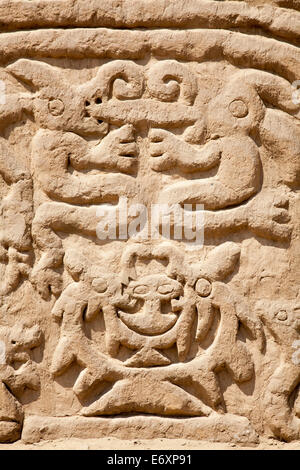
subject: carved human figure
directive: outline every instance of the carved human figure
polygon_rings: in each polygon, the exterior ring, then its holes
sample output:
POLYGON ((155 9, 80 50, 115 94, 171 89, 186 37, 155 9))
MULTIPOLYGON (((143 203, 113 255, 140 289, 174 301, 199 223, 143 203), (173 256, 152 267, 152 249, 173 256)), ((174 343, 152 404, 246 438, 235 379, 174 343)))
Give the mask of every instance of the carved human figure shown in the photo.
POLYGON ((32 228, 33 237, 42 254, 40 261, 35 267, 31 278, 44 297, 49 296, 48 285, 56 293, 60 293, 60 283, 59 276, 51 270, 61 264, 63 255, 63 248, 60 238, 56 235, 55 230, 79 231, 84 234, 91 234, 96 235, 97 219, 97 208, 96 204, 105 202, 116 203, 121 195, 128 196, 134 194, 135 182, 134 177, 127 173, 134 173, 137 163, 137 149, 134 139, 134 134, 132 126, 124 126, 108 134, 98 146, 89 149, 86 140, 74 134, 50 131, 39 131, 33 140, 32 147, 33 154, 32 161, 33 172, 41 188, 53 202, 44 203, 37 209, 32 228), (118 172, 110 173, 100 172, 113 169, 118 172), (73 204, 85 205, 89 207, 78 207, 73 204), (92 170, 98 170, 95 174, 92 170))
MULTIPOLYGON (((204 204, 206 210, 218 210, 240 203, 248 199, 260 190, 262 172, 259 151, 255 140, 264 128, 266 110, 262 98, 286 112, 293 113, 295 118, 300 119, 300 109, 291 100, 288 91, 287 82, 283 79, 265 72, 253 71, 238 71, 229 81, 217 96, 211 100, 207 107, 204 120, 205 129, 200 132, 205 136, 205 143, 198 147, 178 138, 173 134, 162 129, 152 129, 149 136, 150 140, 150 152, 152 159, 152 168, 157 171, 164 171, 176 166, 186 173, 205 172, 217 166, 217 172, 215 176, 176 184, 165 189, 160 196, 160 202, 179 203, 195 203, 204 204)), ((197 137, 197 122, 193 129, 188 129, 189 139, 197 137)), ((166 63, 165 73, 159 78, 163 79, 168 76, 168 67, 166 63)), ((203 114, 202 108, 199 113, 203 114)), ((201 114, 201 124, 203 119, 201 114)))
MULTIPOLYGON (((240 322, 244 324, 261 347, 263 342, 260 322, 250 317, 242 308, 236 309, 235 301, 229 288, 219 280, 223 279, 234 270, 239 257, 239 248, 234 244, 228 243, 212 251, 204 262, 192 267, 191 271, 183 275, 179 256, 178 263, 174 260, 168 274, 179 275, 186 277, 184 290, 179 298, 172 300, 172 310, 180 314, 176 324, 178 325, 177 344, 179 359, 185 363, 165 365, 148 369, 150 383, 155 380, 158 388, 160 382, 168 381, 179 386, 184 390, 188 385, 192 385, 198 394, 197 399, 206 402, 202 412, 207 413, 206 405, 216 411, 225 410, 217 375, 221 369, 226 368, 232 375, 234 380, 239 383, 250 380, 253 374, 253 361, 246 347, 237 337, 240 322), (216 318, 217 311, 221 318, 216 336, 211 346, 205 351, 199 349, 199 354, 187 361, 196 311, 198 315, 196 338, 199 343, 205 338, 212 324, 212 317, 216 318)), ((138 405, 129 405, 129 400, 133 400, 133 394, 127 392, 129 381, 123 379, 107 393, 97 401, 81 412, 88 416, 101 414, 106 410, 133 411, 138 405)), ((145 363, 138 363, 136 359, 150 359, 143 348, 126 363, 131 378, 130 382, 136 383, 137 390, 141 386, 138 379, 135 375, 135 366, 145 367, 145 363)), ((143 293, 137 294, 147 301, 150 291, 145 289, 145 277, 132 282, 132 289, 144 288, 143 293)), ((133 246, 127 256, 128 271, 135 278, 130 259, 135 252, 133 246)), ((156 350, 161 348, 166 334, 164 333, 156 337, 161 339, 161 346, 156 345, 156 350)), ((136 324, 132 318, 133 328, 131 332, 131 337, 135 336, 136 324)), ((113 331, 122 331, 115 321, 113 331)), ((144 333, 144 345, 148 340, 144 333)), ((151 336, 150 340, 155 341, 155 336, 151 336)), ((138 403, 139 399, 135 396, 134 401, 138 403)), ((144 367, 140 374, 145 374, 144 367)), ((148 251, 144 248, 144 256, 148 251)), ((133 318, 137 314, 131 313, 133 318)), ((140 256, 143 251, 141 247, 140 256)))
MULTIPOLYGON (((216 211, 243 203, 259 192, 263 182, 263 175, 258 143, 259 138, 268 149, 270 145, 270 123, 278 125, 281 116, 266 108, 263 100, 294 116, 288 121, 293 125, 294 133, 300 136, 298 122, 300 116, 299 107, 291 102, 288 83, 283 79, 264 72, 250 70, 237 72, 229 81, 217 96, 210 101, 204 114, 204 105, 199 110, 199 120, 183 134, 183 139, 164 129, 152 128, 149 134, 151 165, 155 171, 165 171, 176 168, 190 177, 188 181, 178 182, 165 187, 158 196, 158 202, 172 204, 203 204, 206 211, 216 211), (192 176, 203 172, 201 177, 192 176), (207 173, 211 170, 215 170, 215 174, 207 173)), ((235 209, 225 215, 229 220, 226 225, 232 224, 239 228, 246 225, 255 232, 257 228, 250 215, 249 220, 245 223, 245 217, 235 209)), ((269 237, 280 238, 277 228, 268 219, 270 213, 266 209, 264 231, 269 237)), ((206 233, 213 232, 221 216, 213 213, 207 216, 206 233)), ((164 83, 169 75, 167 62, 163 73, 157 77, 157 82, 161 81, 160 86, 164 90, 164 83)), ((250 201, 250 208, 255 211, 260 206, 250 201)), ((270 198, 270 193, 263 191, 264 197, 270 198)), ((282 234, 288 228, 281 226, 282 234)), ((276 201, 274 200, 274 210, 276 210, 276 201)), ((299 175, 299 168, 295 173, 299 175)))
POLYGON ((62 73, 58 69, 44 63, 21 59, 7 68, 14 75, 40 91, 32 97, 31 111, 40 128, 32 141, 32 173, 41 192, 54 202, 44 203, 37 209, 32 228, 34 241, 42 253, 40 260, 33 270, 31 279, 45 299, 52 293, 58 294, 61 290, 59 274, 52 270, 61 264, 63 256, 63 245, 54 230, 65 229, 76 231, 85 227, 84 233, 91 233, 90 221, 93 221, 92 233, 96 233, 96 208, 91 205, 103 202, 113 202, 123 195, 133 195, 135 185, 134 176, 137 169, 137 156, 138 152, 132 125, 125 125, 107 134, 109 128, 108 124, 97 118, 93 109, 109 99, 112 94, 118 98, 126 99, 139 97, 143 90, 143 77, 139 67, 131 62, 117 61, 101 67, 96 77, 83 85, 72 86, 64 80, 62 73), (93 137, 101 140, 99 144, 92 146, 87 143, 87 137, 93 137), (60 85, 59 89, 52 84, 59 81, 60 85), (76 205, 90 205, 82 208, 76 205))
MULTIPOLYGON (((63 374, 70 365, 75 361, 80 364, 83 369, 76 380, 73 389, 79 399, 83 400, 94 386, 103 382, 115 384, 121 391, 114 390, 114 399, 119 401, 110 403, 110 398, 104 395, 101 406, 95 402, 95 411, 91 407, 83 408, 81 413, 87 416, 101 414, 111 414, 133 410, 150 413, 169 414, 180 413, 190 415, 208 415, 211 411, 197 400, 171 383, 165 382, 157 383, 151 376, 143 378, 140 373, 140 369, 125 367, 122 362, 110 357, 99 349, 98 345, 86 337, 85 322, 92 320, 99 310, 105 315, 109 309, 115 311, 115 304, 122 306, 129 304, 127 295, 122 294, 122 285, 115 274, 105 276, 101 268, 89 270, 83 257, 78 261, 78 253, 67 253, 65 263, 74 280, 63 292, 53 308, 53 316, 61 322, 61 335, 53 356, 51 370, 55 377, 63 374), (144 391, 135 402, 130 400, 130 395, 137 392, 137 385, 144 391), (126 386, 127 399, 124 400, 124 386, 126 386), (160 395, 162 389, 164 394, 160 395)), ((114 341, 120 342, 116 331, 112 331, 107 342, 108 354, 115 346, 114 341)))
MULTIPOLYGON (((104 275, 102 267, 89 269, 87 261, 82 257, 78 260, 78 254, 66 252, 65 264, 75 280, 63 292, 53 308, 53 314, 61 323, 61 336, 52 360, 52 371, 55 376, 62 374, 75 361, 81 365, 83 369, 75 383, 73 389, 79 399, 83 400, 91 388, 104 381, 114 383, 120 393, 114 388, 114 399, 111 404, 109 396, 104 395, 101 406, 97 401, 91 407, 82 409, 83 415, 108 414, 133 410, 151 413, 168 414, 180 413, 190 415, 209 415, 210 409, 184 391, 167 381, 157 382, 151 375, 151 368, 144 378, 145 370, 126 366, 119 360, 109 357, 114 353, 113 349, 120 343, 119 330, 109 330, 106 341, 108 355, 99 351, 99 346, 86 337, 85 322, 92 320, 99 310, 103 312, 105 323, 111 314, 116 312, 116 307, 125 308, 134 304, 126 294, 122 292, 121 280, 114 274, 104 275), (144 381, 148 383, 142 395, 133 402, 128 402, 129 396, 137 391, 136 386, 144 388, 144 381), (124 399, 124 386, 128 398, 124 399), (161 394, 162 389, 164 393, 163 398, 161 394)), ((157 351, 157 357, 161 356, 157 351)))
POLYGON ((262 401, 266 425, 273 435, 280 439, 287 441, 300 438, 300 421, 292 407, 291 400, 292 395, 299 385, 300 379, 299 343, 300 323, 300 305, 299 298, 294 300, 272 300, 264 299, 257 302, 256 308, 266 328, 278 345, 280 351, 278 359, 278 364, 266 387, 262 401))

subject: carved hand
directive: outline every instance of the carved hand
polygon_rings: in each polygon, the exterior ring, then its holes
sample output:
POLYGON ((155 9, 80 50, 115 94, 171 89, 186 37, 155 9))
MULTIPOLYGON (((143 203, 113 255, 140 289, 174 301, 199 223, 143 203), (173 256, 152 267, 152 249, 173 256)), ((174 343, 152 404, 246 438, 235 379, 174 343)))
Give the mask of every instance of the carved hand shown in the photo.
POLYGON ((103 139, 99 145, 91 150, 89 158, 89 163, 98 167, 108 169, 115 169, 125 173, 132 173, 136 170, 137 162, 138 148, 136 142, 135 143, 134 129, 132 125, 125 125, 120 128, 112 131, 103 139))
POLYGON ((247 211, 248 227, 255 233, 260 236, 270 238, 274 238, 282 240, 288 240, 292 231, 292 226, 288 223, 290 219, 288 212, 289 198, 283 194, 278 194, 278 190, 267 189, 263 191, 247 205, 247 211))
POLYGON ((220 161, 221 153, 219 143, 212 141, 207 144, 202 148, 198 148, 178 138, 170 132, 160 129, 151 129, 149 134, 150 146, 150 154, 152 158, 151 165, 152 169, 156 171, 162 171, 170 169, 175 166, 178 166, 181 170, 186 172, 201 171, 207 170, 215 166, 220 161))

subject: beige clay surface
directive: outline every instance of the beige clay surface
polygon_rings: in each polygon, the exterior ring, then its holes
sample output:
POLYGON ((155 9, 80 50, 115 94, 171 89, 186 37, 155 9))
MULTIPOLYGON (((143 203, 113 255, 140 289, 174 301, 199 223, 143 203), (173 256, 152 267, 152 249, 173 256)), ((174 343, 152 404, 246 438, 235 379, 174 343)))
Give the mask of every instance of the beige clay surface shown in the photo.
POLYGON ((117 448, 222 448, 297 449, 300 441, 300 57, 300 2, 296 0, 243 1, 177 0, 0 0, 0 443, 0 449, 117 448))

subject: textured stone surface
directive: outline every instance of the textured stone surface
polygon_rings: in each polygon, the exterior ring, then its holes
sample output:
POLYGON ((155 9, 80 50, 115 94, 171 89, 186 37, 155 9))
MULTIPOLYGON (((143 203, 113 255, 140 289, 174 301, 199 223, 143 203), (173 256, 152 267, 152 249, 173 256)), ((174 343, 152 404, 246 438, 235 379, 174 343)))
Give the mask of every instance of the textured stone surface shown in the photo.
POLYGON ((252 1, 90 0, 0 0, 0 249, 1 265, 0 300, 0 443, 22 438, 28 443, 52 439, 115 437, 129 439, 180 438, 253 445, 269 437, 287 441, 300 440, 300 244, 299 240, 300 136, 300 11, 299 1, 252 1), (187 230, 178 238, 181 218, 191 216, 197 204, 204 206, 204 245, 190 244, 187 230), (165 232, 167 217, 150 233, 154 204, 175 209, 165 232), (119 214, 117 225, 104 240, 101 210, 119 214), (142 215, 143 207, 149 215, 148 226, 142 215))

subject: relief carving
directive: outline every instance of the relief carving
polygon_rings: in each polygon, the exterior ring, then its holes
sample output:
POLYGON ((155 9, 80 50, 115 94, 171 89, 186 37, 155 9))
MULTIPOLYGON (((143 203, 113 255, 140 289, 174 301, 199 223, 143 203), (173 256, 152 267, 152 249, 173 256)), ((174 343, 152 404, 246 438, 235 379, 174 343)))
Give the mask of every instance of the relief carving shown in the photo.
MULTIPOLYGON (((256 434, 287 441, 300 439, 299 370, 299 226, 300 140, 299 55, 297 30, 298 12, 278 7, 250 6, 245 2, 209 2, 195 7, 190 1, 179 19, 175 6, 169 9, 158 0, 148 12, 142 0, 137 1, 135 16, 129 0, 115 6, 110 16, 99 13, 102 7, 91 2, 92 16, 87 14, 85 5, 78 0, 76 13, 67 1, 55 6, 61 14, 52 17, 50 1, 37 14, 39 1, 24 4, 23 24, 18 17, 7 23, 11 6, 4 0, 0 6, 1 37, 0 100, 0 256, 2 277, 0 288, 0 442, 19 439, 27 413, 60 423, 63 416, 93 422, 93 417, 142 416, 159 420, 184 418, 184 429, 188 428, 191 416, 212 429, 218 421, 230 441, 233 427, 238 440, 245 442, 245 428, 254 443, 256 434), (99 236, 99 223, 104 220, 101 210, 119 215, 113 230, 108 229, 106 238, 99 236), (181 231, 182 225, 200 213, 204 224, 181 231), (153 231, 154 207, 167 208, 167 212, 153 231), (34 350, 43 344, 45 350, 38 366, 34 350), (25 401, 23 394, 27 387, 37 392, 25 401), (189 233, 204 242, 198 245, 190 242, 189 233), (265 23, 266 10, 274 17, 265 23)), ((56 424, 54 428, 64 436, 63 424, 56 424)), ((218 439, 210 429, 208 439, 218 439)))
POLYGON ((1 405, 0 414, 0 438, 1 442, 9 442, 14 441, 20 438, 24 414, 21 406, 18 400, 26 388, 37 391, 40 385, 38 370, 34 362, 32 362, 30 352, 41 344, 42 338, 40 329, 35 326, 30 328, 23 324, 16 324, 12 327, 0 326, 0 401, 1 405), (19 366, 16 370, 17 364, 19 366))
POLYGON ((265 419, 267 424, 276 437, 284 440, 299 439, 300 433, 300 422, 299 418, 293 409, 293 403, 296 399, 291 394, 295 393, 300 382, 299 340, 300 322, 300 310, 299 301, 289 301, 283 299, 279 301, 262 300, 258 302, 257 309, 262 320, 266 328, 276 342, 279 348, 279 363, 270 379, 265 391, 263 402, 265 409, 265 419))
POLYGON ((236 311, 233 292, 221 281, 233 271, 239 259, 239 247, 229 242, 212 251, 204 262, 192 266, 184 273, 184 258, 171 244, 148 247, 141 245, 133 245, 124 253, 123 264, 126 270, 119 275, 112 273, 103 276, 103 269, 90 268, 87 260, 78 258, 78 254, 72 252, 66 255, 65 263, 70 271, 74 280, 63 292, 51 312, 61 325, 60 339, 53 356, 52 369, 54 376, 62 375, 75 360, 83 368, 73 387, 74 392, 83 400, 94 387, 102 382, 113 382, 113 387, 98 400, 82 410, 82 414, 89 416, 127 412, 139 412, 172 415, 206 415, 224 408, 222 395, 218 382, 218 372, 225 367, 237 383, 244 382, 252 378, 254 365, 249 351, 237 337, 240 322, 244 324, 258 343, 263 344, 261 325, 246 313, 236 311), (105 327, 105 344, 97 344, 87 336, 86 322, 90 322, 98 315, 103 316, 105 327), (145 262, 154 258, 167 261, 161 272, 138 276, 135 270, 135 262, 142 258, 145 262), (138 395, 143 383, 148 383, 148 390, 143 399, 138 395), (174 399, 163 402, 157 398, 166 392, 170 393, 174 399), (212 335, 208 349, 202 349, 201 345, 211 331, 212 335), (197 389, 196 397, 183 389, 192 385, 197 389))

